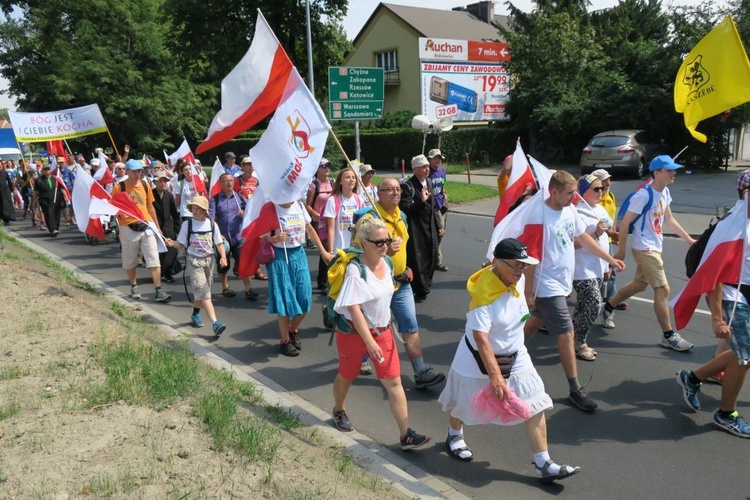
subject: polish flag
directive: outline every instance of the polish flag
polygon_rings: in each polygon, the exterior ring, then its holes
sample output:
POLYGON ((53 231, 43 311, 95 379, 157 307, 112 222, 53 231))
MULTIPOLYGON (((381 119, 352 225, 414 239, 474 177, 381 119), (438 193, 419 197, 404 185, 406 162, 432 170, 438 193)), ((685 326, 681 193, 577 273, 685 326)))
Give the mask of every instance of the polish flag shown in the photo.
POLYGON ((98 158, 100 162, 99 168, 95 171, 93 177, 99 184, 104 185, 113 184, 115 183, 115 179, 107 164, 107 158, 101 150, 98 154, 98 158))
POLYGON ((65 149, 62 140, 56 140, 52 141, 46 141, 47 152, 49 156, 53 156, 55 157, 59 155, 62 156, 67 157, 65 149))
POLYGON ((258 187, 248 203, 244 214, 241 234, 244 240, 238 261, 238 273, 240 278, 252 276, 257 272, 260 267, 255 258, 261 243, 261 236, 271 231, 280 229, 278 217, 274 203, 269 201, 262 187, 258 187))
POLYGON ((148 167, 151 162, 147 155, 145 154, 144 154, 142 159, 141 162, 145 167, 148 167))
POLYGON ((284 204, 304 197, 316 172, 324 151, 330 127, 322 110, 302 80, 297 70, 293 68, 282 101, 257 144, 250 151, 257 176, 269 199, 277 204, 284 204))
POLYGON ((183 141, 179 147, 175 152, 170 155, 166 156, 166 151, 165 154, 168 164, 175 166, 180 159, 184 159, 188 163, 192 165, 196 164, 195 158, 191 149, 186 139, 183 139, 183 141))
MULTIPOLYGON (((92 198, 109 199, 109 195, 99 182, 92 177, 89 172, 80 168, 73 188, 72 199, 72 203, 76 217, 77 226, 81 232, 95 238, 102 239, 105 237, 101 221, 98 216, 93 217, 89 216, 91 203, 92 198)), ((105 164, 104 169, 108 169, 105 164)))
POLYGON ((213 198, 215 195, 219 194, 222 190, 219 180, 221 176, 224 172, 223 166, 218 157, 217 157, 213 165, 211 175, 209 193, 209 199, 213 198))
POLYGON ((529 255, 541 261, 543 253, 544 226, 543 224, 544 192, 540 190, 500 221, 493 231, 486 258, 491 262, 493 258, 493 251, 498 242, 506 238, 515 238, 525 243, 529 255))
POLYGON ((719 222, 707 243, 700 263, 694 275, 689 279, 684 288, 670 303, 674 310, 676 329, 682 329, 689 323, 702 295, 715 289, 717 283, 732 284, 739 284, 744 260, 748 221, 747 200, 738 200, 728 217, 719 222))
POLYGON ((502 197, 494 218, 494 226, 497 226, 500 221, 507 215, 510 208, 520 199, 527 187, 535 185, 534 176, 521 146, 520 142, 517 142, 515 151, 513 157, 511 171, 505 192, 502 197))
MULTIPOLYGON (((549 196, 549 182, 554 171, 552 171, 531 156, 529 156, 529 161, 533 170, 537 185, 537 188, 545 193, 544 197, 546 200, 549 196)), ((577 198, 573 200, 576 202, 577 198)))
POLYGON ((221 82, 221 108, 212 121, 206 138, 197 148, 198 153, 217 147, 257 124, 279 107, 293 67, 292 63, 259 10, 254 35, 250 48, 243 58, 221 82))

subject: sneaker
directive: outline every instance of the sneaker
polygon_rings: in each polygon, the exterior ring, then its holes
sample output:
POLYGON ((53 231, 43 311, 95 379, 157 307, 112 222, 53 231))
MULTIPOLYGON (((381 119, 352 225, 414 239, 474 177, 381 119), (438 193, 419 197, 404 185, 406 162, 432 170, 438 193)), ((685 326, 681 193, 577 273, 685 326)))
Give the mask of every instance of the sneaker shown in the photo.
POLYGON ((299 355, 299 350, 293 345, 291 341, 283 343, 281 343, 279 350, 281 354, 290 357, 295 357, 299 355))
POLYGON ((430 437, 426 435, 422 435, 417 433, 412 429, 408 427, 406 434, 400 438, 400 444, 401 450, 405 450, 403 451, 414 449, 422 446, 430 441, 430 437))
POLYGON ((252 289, 245 291, 245 295, 246 299, 251 300, 256 300, 259 296, 258 292, 252 289))
POLYGON ((155 301, 165 303, 171 300, 172 298, 173 297, 162 290, 159 290, 155 295, 155 301))
POLYGON ((729 433, 742 438, 750 438, 750 424, 749 424, 735 411, 731 414, 729 418, 722 418, 717 411, 714 415, 713 422, 716 427, 729 433))
POLYGON ((692 384, 689 379, 690 372, 687 370, 682 370, 676 373, 677 382, 683 387, 683 397, 685 401, 693 410, 697 411, 701 409, 701 405, 698 396, 702 384, 692 384))
POLYGON ((204 324, 201 318, 200 314, 192 314, 191 317, 191 325, 196 328, 200 328, 204 326, 204 324))
POLYGON ((436 269, 437 271, 446 272, 449 270, 447 267, 442 264, 438 264, 436 267, 436 269))
POLYGON ((612 312, 608 312, 605 308, 602 311, 602 326, 607 329, 614 329, 615 325, 613 321, 615 314, 614 309, 612 312))
POLYGON ((173 283, 175 282, 175 278, 171 276, 166 276, 161 278, 161 281, 167 283, 173 283))
POLYGON ((568 398, 576 407, 585 412, 593 412, 598 406, 596 402, 591 398, 588 395, 585 390, 586 389, 581 388, 576 391, 571 391, 568 398))
POLYGON ((692 343, 688 342, 681 337, 678 332, 675 332, 666 338, 662 336, 660 343, 662 347, 671 349, 680 352, 684 352, 690 350, 695 346, 692 343))
POLYGON ((373 369, 369 362, 367 361, 363 361, 360 368, 360 375, 370 375, 373 373, 373 369))
POLYGON ((134 285, 131 286, 130 298, 134 300, 139 300, 143 297, 142 296, 139 291, 138 286, 134 285))
POLYGON ((52 237, 57 237, 59 235, 59 231, 57 230, 53 230, 51 234, 52 237))
POLYGON ((439 384, 445 380, 445 375, 439 372, 435 371, 432 367, 428 367, 423 371, 415 376, 416 388, 419 390, 426 388, 433 385, 439 384))
POLYGON ((216 322, 215 320, 212 326, 213 330, 215 336, 218 337, 225 331, 226 327, 224 324, 217 320, 216 322))
POLYGON ((47 227, 45 223, 41 223, 40 228, 41 231, 46 231, 47 229, 47 227))
POLYGON ((289 336, 291 344, 298 350, 302 350, 302 342, 301 342, 298 329, 295 330, 289 333, 289 336))
POLYGON ((355 430, 355 428, 349 419, 347 415, 345 410, 335 411, 335 409, 332 413, 333 421, 336 428, 343 432, 350 432, 355 430))
POLYGON ((724 375, 724 371, 721 371, 709 376, 706 380, 708 382, 716 384, 721 385, 723 380, 724 375))

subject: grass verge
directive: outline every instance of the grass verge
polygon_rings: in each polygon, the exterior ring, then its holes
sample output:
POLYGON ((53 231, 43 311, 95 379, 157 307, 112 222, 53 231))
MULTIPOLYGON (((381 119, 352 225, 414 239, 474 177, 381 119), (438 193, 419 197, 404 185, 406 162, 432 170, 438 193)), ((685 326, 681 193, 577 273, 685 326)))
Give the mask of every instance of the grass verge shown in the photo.
MULTIPOLYGON (((469 184, 461 182, 451 181, 447 181, 445 187, 447 193, 451 204, 461 204, 473 202, 479 200, 497 196, 497 188, 478 184, 469 184)), ((384 177, 375 176, 372 181, 377 185, 384 177)))

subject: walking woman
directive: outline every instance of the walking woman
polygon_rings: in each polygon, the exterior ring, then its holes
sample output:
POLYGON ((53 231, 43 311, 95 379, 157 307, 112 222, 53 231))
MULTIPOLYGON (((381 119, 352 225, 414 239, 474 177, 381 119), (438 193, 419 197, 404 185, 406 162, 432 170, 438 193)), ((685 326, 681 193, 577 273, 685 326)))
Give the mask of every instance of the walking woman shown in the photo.
POLYGON ((400 432, 400 445, 402 450, 410 450, 426 444, 431 438, 417 433, 409 427, 407 404, 405 392, 401 383, 400 362, 390 326, 390 304, 394 289, 392 266, 386 260, 386 253, 392 241, 382 219, 367 217, 360 220, 356 226, 356 235, 363 254, 356 258, 360 262, 349 262, 343 283, 333 309, 344 317, 349 328, 347 333, 336 327, 336 339, 339 361, 338 373, 333 384, 334 401, 333 418, 335 426, 346 433, 355 430, 346 412, 346 398, 352 383, 359 374, 361 361, 366 353, 374 360, 376 375, 386 390, 390 408, 400 432))
POLYGON ((289 357, 298 356, 302 346, 299 333, 299 325, 311 308, 312 298, 312 289, 306 253, 304 249, 305 235, 312 240, 320 253, 324 272, 332 256, 326 251, 312 226, 310 217, 300 202, 292 202, 275 206, 281 229, 263 237, 272 245, 275 257, 266 265, 268 276, 268 313, 277 315, 281 341, 279 349, 281 354, 289 357))
POLYGON ((327 234, 327 241, 325 245, 329 252, 334 253, 338 249, 345 249, 350 246, 352 238, 350 230, 353 224, 353 217, 356 210, 364 206, 364 202, 357 192, 357 185, 356 174, 350 169, 345 169, 338 173, 335 181, 333 190, 327 201, 323 212, 323 216, 326 222, 327 234))
MULTIPOLYGON (((587 336, 590 328, 598 316, 602 305, 601 290, 605 274, 609 272, 609 264, 584 248, 575 248, 575 268, 572 284, 577 296, 575 309, 572 319, 574 330, 574 339, 577 358, 586 361, 595 361, 598 352, 587 345, 587 336)), ((607 232, 612 226, 613 222, 604 207, 598 204, 602 197, 604 190, 601 179, 591 174, 578 179, 578 192, 583 200, 578 203, 577 210, 586 224, 586 230, 599 244, 604 250, 609 251, 609 238, 607 232)))
MULTIPOLYGON (((306 209, 309 216, 315 225, 320 241, 327 245, 328 233, 327 225, 323 217, 323 214, 326 203, 333 190, 333 185, 329 176, 331 167, 331 163, 324 158, 322 158, 315 176, 310 184, 307 195, 306 204, 306 209)), ((327 265, 321 258, 318 265, 317 286, 318 290, 325 290, 327 283, 327 265)))

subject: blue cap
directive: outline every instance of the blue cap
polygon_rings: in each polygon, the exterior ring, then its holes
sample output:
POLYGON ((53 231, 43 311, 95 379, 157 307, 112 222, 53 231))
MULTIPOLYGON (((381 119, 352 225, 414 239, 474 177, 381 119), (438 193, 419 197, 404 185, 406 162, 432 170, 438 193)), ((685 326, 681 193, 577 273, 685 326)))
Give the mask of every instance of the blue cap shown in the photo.
POLYGON ((666 155, 661 155, 652 159, 652 160, 649 166, 649 171, 653 172, 657 170, 665 169, 672 170, 676 170, 683 167, 683 165, 677 164, 670 156, 666 155))
POLYGON ((597 176, 592 173, 581 177, 578 182, 578 188, 577 190, 580 195, 584 194, 595 181, 601 180, 597 176))
POLYGON ((135 159, 131 159, 126 162, 126 166, 125 164, 127 170, 134 171, 141 170, 143 167, 140 161, 135 159))

